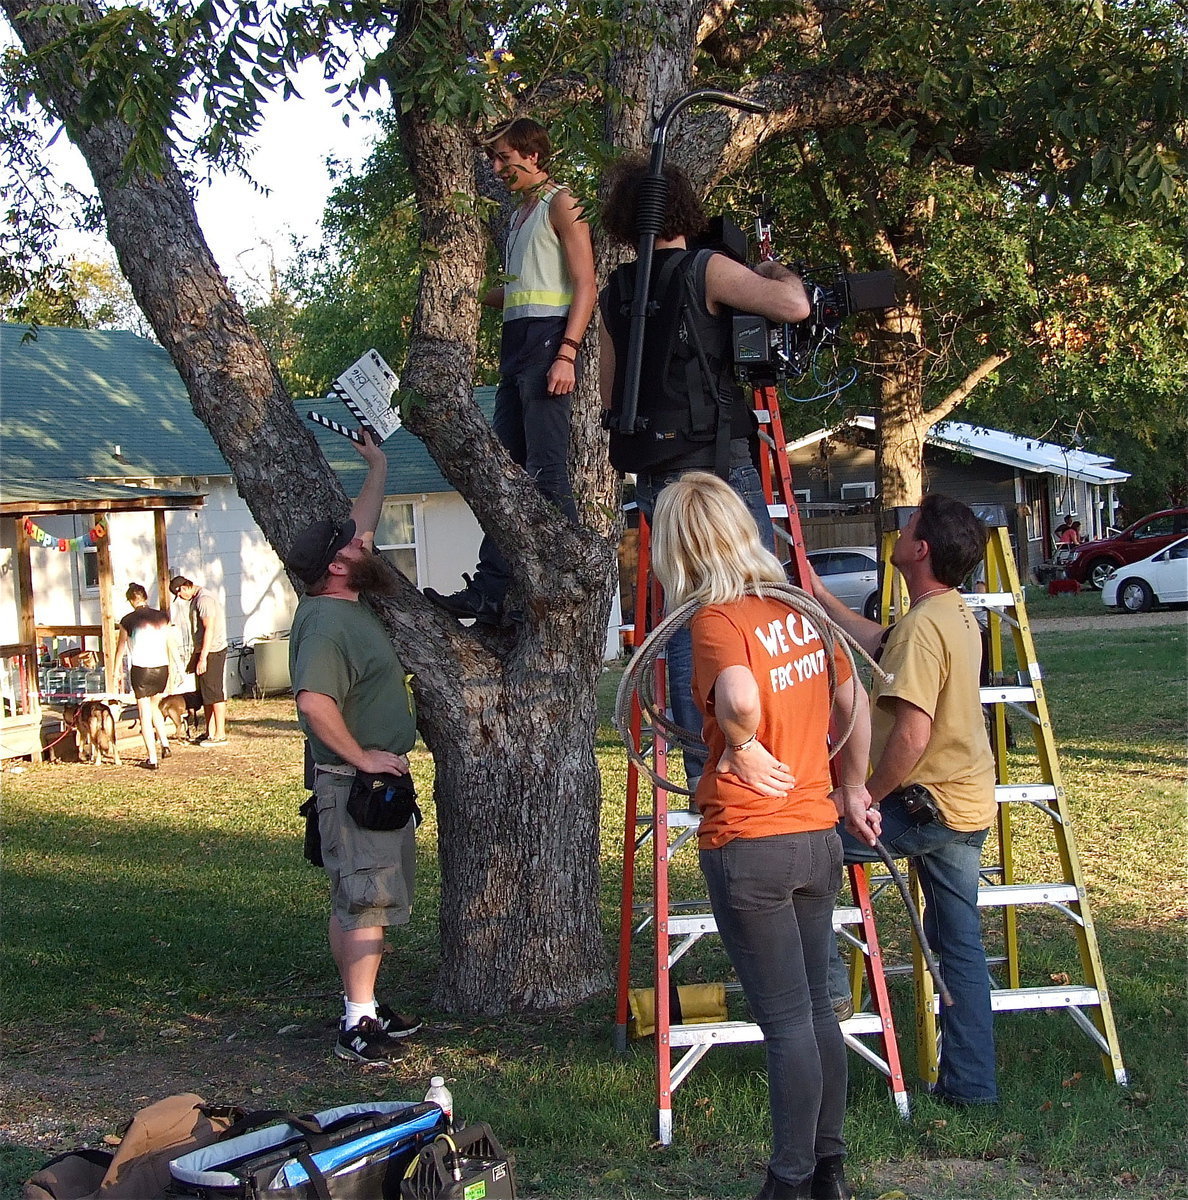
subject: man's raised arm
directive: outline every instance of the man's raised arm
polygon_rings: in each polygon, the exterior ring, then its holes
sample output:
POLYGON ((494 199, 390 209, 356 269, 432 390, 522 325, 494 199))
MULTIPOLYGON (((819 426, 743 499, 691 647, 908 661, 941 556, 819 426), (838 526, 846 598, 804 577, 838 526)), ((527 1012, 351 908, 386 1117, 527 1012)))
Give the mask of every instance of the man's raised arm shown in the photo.
POLYGON ((356 526, 356 534, 368 548, 372 547, 384 497, 387 468, 387 459, 382 447, 371 432, 365 429, 361 433, 365 441, 361 444, 351 441, 368 466, 368 473, 351 510, 351 516, 356 526))

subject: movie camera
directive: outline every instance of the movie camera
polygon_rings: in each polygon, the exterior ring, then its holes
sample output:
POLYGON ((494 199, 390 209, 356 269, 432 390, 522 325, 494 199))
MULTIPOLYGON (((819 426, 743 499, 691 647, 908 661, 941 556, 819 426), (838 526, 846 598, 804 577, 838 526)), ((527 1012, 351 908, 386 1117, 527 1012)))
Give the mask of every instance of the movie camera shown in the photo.
MULTIPOLYGON (((811 268, 800 262, 788 264, 803 280, 811 308, 809 316, 797 323, 774 323, 759 315, 739 313, 733 316, 733 357, 738 380, 753 386, 781 382, 789 398, 806 403, 840 391, 857 380, 857 371, 850 367, 844 378, 836 374, 835 350, 841 341, 841 323, 854 313, 894 307, 897 302, 894 271, 888 270, 860 273, 846 272, 837 264, 811 268), (819 390, 807 398, 791 394, 786 385, 811 375, 819 390), (827 360, 830 372, 822 370, 827 360)), ((713 218, 707 234, 697 240, 697 246, 716 249, 747 264, 747 238, 740 228, 727 218, 713 218)))

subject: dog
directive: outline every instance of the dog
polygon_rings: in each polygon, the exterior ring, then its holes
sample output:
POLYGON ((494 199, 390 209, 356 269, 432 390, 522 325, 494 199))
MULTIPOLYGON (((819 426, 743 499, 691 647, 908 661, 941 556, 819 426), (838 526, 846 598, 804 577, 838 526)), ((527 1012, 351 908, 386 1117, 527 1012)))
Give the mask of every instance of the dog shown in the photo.
POLYGON ((79 761, 101 765, 106 754, 118 767, 122 765, 117 743, 116 720, 124 706, 118 701, 87 700, 76 705, 70 704, 63 707, 63 722, 75 729, 78 748, 79 761))
POLYGON ((162 699, 159 706, 163 715, 172 722, 179 736, 192 737, 198 730, 202 707, 200 692, 194 691, 169 695, 162 699))

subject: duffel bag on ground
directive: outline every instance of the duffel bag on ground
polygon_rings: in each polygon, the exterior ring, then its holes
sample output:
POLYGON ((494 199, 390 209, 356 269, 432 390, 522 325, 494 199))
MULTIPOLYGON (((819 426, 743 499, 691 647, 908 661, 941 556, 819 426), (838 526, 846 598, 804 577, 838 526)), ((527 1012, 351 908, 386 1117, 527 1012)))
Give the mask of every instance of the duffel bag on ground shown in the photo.
POLYGON ((447 1129, 442 1109, 433 1103, 370 1102, 337 1107, 309 1116, 284 1115, 281 1123, 225 1140, 175 1159, 170 1165, 174 1195, 203 1200, 380 1200, 398 1199, 403 1175, 423 1145, 447 1129))
POLYGON ((200 1095, 188 1093, 167 1097, 138 1111, 130 1121, 116 1150, 84 1149, 60 1156, 45 1165, 23 1184, 21 1200, 163 1200, 170 1182, 169 1160, 216 1141, 244 1114, 242 1109, 206 1105, 200 1095))

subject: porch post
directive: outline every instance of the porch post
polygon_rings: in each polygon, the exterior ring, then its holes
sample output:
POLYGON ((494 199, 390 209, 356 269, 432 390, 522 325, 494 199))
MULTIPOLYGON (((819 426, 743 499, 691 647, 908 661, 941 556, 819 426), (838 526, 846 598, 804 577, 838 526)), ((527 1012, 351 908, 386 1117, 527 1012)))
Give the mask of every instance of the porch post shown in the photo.
POLYGON ((158 589, 158 608, 168 613, 171 607, 165 598, 169 596, 168 586, 170 577, 168 563, 168 557, 166 523, 166 517, 164 509, 155 509, 154 514, 154 537, 156 561, 156 570, 158 589))
MULTIPOLYGON (((116 674, 115 649, 117 638, 115 632, 116 624, 113 607, 113 576, 110 549, 111 527, 109 522, 107 536, 99 538, 96 544, 100 606, 101 648, 103 657, 105 692, 115 693, 116 674)), ((93 525, 98 525, 104 513, 98 512, 92 514, 93 525)))
MULTIPOLYGON (((36 627, 32 581, 30 542, 29 536, 25 530, 24 517, 16 517, 15 559, 18 614, 19 642, 29 646, 34 646, 36 639, 36 627)), ((39 659, 39 655, 35 655, 35 659, 39 659)))

